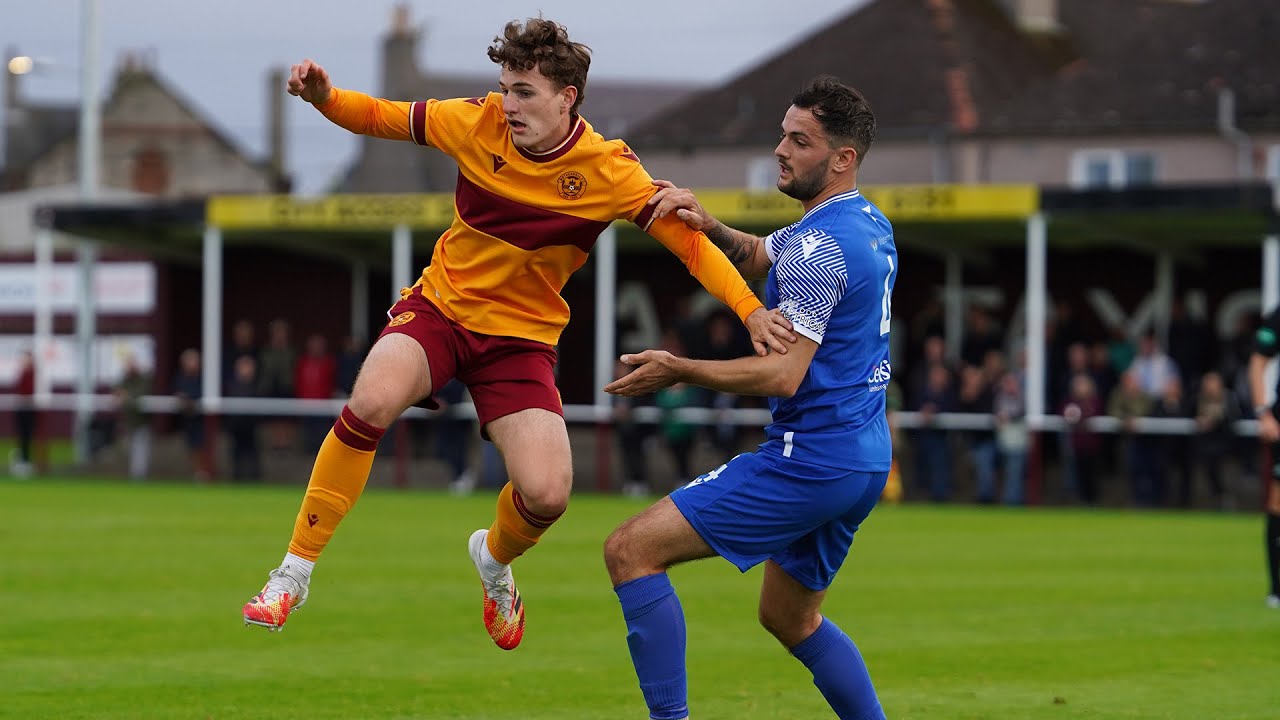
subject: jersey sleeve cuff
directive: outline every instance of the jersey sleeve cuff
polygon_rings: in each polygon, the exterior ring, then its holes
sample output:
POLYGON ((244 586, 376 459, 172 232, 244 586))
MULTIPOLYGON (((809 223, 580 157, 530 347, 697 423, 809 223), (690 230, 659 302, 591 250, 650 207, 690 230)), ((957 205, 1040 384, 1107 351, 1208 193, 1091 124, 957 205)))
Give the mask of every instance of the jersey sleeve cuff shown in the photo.
POLYGON ((758 309, 762 309, 764 306, 755 295, 749 295, 740 301, 734 306, 734 312, 744 324, 749 316, 758 309))
POLYGON ((815 342, 816 344, 821 345, 823 340, 823 333, 814 330, 805 326, 798 324, 793 321, 793 331, 798 334, 803 336, 815 342))

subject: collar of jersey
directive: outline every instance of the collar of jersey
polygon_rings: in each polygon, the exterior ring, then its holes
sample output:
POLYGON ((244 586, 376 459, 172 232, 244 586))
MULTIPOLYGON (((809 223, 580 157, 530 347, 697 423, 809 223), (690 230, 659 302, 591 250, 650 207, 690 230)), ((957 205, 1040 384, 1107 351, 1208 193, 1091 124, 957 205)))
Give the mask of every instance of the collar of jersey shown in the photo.
POLYGON ((860 197, 860 192, 856 189, 838 194, 827 199, 804 214, 802 220, 807 218, 813 215, 820 210, 834 203, 860 197))
POLYGON ((586 126, 584 121, 580 116, 576 116, 573 128, 565 140, 553 149, 540 153, 536 153, 516 145, 517 151, 525 158, 535 162, 550 162, 559 158, 566 154, 583 134, 586 126))

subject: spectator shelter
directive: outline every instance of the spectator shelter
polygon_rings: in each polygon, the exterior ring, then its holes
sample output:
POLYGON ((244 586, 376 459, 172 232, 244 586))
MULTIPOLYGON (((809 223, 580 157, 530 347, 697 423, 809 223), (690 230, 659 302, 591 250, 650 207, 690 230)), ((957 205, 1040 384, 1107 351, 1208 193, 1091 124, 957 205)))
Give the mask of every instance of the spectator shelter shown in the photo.
MULTIPOLYGON (((1264 309, 1280 302, 1280 186, 1243 185, 1092 191, 1045 190, 1032 186, 950 185, 863 188, 864 194, 891 218, 900 253, 942 265, 946 333, 949 340, 961 333, 963 308, 957 299, 967 264, 984 264, 1005 279, 1024 275, 1029 425, 1035 430, 1058 427, 1045 405, 1045 319, 1048 313, 1046 274, 1050 247, 1135 248, 1153 258, 1151 275, 1128 279, 1134 285, 1154 288, 1158 308, 1167 308, 1173 292, 1173 261, 1187 256, 1212 265, 1217 247, 1258 252, 1258 266, 1238 267, 1241 287, 1260 282, 1264 309), (1023 248, 1021 266, 991 259, 990 250, 1023 248)), ((222 355, 224 293, 256 293, 263 288, 241 287, 224 276, 224 247, 237 246, 330 257, 351 268, 351 333, 367 337, 370 329, 369 276, 372 268, 389 269, 393 298, 418 275, 415 254, 424 258, 454 216, 451 195, 343 195, 308 198, 285 196, 230 196, 125 205, 55 205, 39 209, 36 276, 48 278, 52 262, 51 229, 163 258, 179 258, 200 265, 202 278, 202 351, 207 359, 222 355)), ((594 309, 574 302, 576 324, 594 315, 590 372, 583 366, 576 379, 591 377, 591 401, 565 405, 569 421, 598 422, 610 419, 609 398, 599 389, 611 379, 617 343, 615 321, 619 262, 661 249, 632 224, 616 223, 601 235, 582 273, 594 278, 594 309)), ((800 204, 776 192, 760 194, 734 190, 709 190, 697 192, 710 212, 731 226, 764 234, 800 218, 800 204)), ((204 364, 203 407, 208 412, 279 412, 281 401, 300 411, 303 401, 223 399, 218 362, 204 364)), ((52 326, 50 303, 37 297, 35 317, 36 347, 49 340, 52 326)), ((37 371, 37 403, 49 409, 70 409, 74 404, 51 394, 48 380, 37 371)), ((741 423, 767 421, 767 410, 741 411, 741 423)), ((955 417, 952 427, 983 426, 986 419, 955 417)), ((905 284, 900 277, 896 304, 906 307, 905 284)), ((312 411, 333 412, 322 400, 312 411)), ((909 413, 902 418, 904 427, 915 424, 909 413)))

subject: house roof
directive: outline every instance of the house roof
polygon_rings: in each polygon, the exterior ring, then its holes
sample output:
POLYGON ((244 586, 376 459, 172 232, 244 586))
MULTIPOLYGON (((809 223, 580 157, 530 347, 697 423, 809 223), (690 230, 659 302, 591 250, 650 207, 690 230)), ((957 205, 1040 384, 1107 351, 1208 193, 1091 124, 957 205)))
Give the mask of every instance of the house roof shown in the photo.
POLYGON ((78 123, 78 108, 74 106, 33 104, 7 109, 4 165, 0 169, 0 191, 16 189, 23 184, 27 169, 40 157, 49 151, 62 140, 75 133, 78 123))
POLYGON ((1230 88, 1236 96, 1236 122, 1246 130, 1280 129, 1280 53, 1274 45, 1280 37, 1280 4, 1272 0, 1216 0, 1212 2, 1160 1, 1060 0, 1060 16, 1081 57, 1050 77, 1037 82, 988 117, 983 128, 992 132, 1027 131, 1071 132, 1212 130, 1217 126, 1219 90, 1230 88))
MULTIPOLYGON (((42 157, 60 143, 75 137, 79 129, 79 107, 75 105, 35 105, 23 103, 16 108, 9 108, 7 112, 19 114, 11 121, 6 140, 4 166, 0 170, 0 190, 17 189, 24 184, 27 171, 42 157)), ((265 161, 253 158, 209 117, 149 66, 130 57, 126 59, 116 74, 110 94, 103 103, 104 127, 115 122, 106 117, 110 108, 130 92, 149 86, 157 87, 184 111, 200 123, 225 150, 247 160, 252 165, 266 169, 265 161)))
POLYGON ((717 88, 690 99, 633 130, 628 140, 639 148, 770 143, 777 137, 779 121, 792 96, 811 76, 830 73, 860 89, 875 107, 881 135, 1057 133, 1143 130, 1213 129, 1217 120, 1217 88, 1230 87, 1236 91, 1240 125, 1246 129, 1280 126, 1280 55, 1267 45, 1280 36, 1280 4, 1272 0, 1126 0, 1058 0, 1058 28, 1047 31, 1023 31, 999 0, 874 0, 717 88))
POLYGON ((127 61, 117 75, 114 87, 106 103, 108 107, 117 103, 119 99, 136 87, 143 87, 153 85, 170 98, 185 112, 201 124, 221 147, 229 153, 243 158, 252 165, 265 168, 265 160, 254 158, 216 122, 162 76, 147 65, 127 61))

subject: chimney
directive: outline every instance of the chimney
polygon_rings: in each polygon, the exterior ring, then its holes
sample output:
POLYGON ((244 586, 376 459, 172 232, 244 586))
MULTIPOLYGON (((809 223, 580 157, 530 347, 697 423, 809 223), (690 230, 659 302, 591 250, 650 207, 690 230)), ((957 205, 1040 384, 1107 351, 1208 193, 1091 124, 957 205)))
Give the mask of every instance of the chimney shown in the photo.
POLYGON ((415 91, 414 79, 417 75, 417 52, 420 30, 413 26, 408 3, 401 3, 396 5, 393 11, 390 31, 384 40, 383 46, 382 91, 384 97, 398 97, 410 95, 415 91))
POLYGON ((285 171, 285 108, 287 73, 284 68, 276 67, 268 71, 268 108, 267 129, 268 167, 272 192, 287 192, 289 183, 285 171))
POLYGON ((1058 16, 1058 0, 1007 0, 1010 4, 1017 25, 1026 32, 1041 33, 1057 32, 1061 27, 1058 16))
POLYGON ((403 35, 412 33, 410 9, 408 5, 402 2, 396 5, 393 10, 391 34, 396 35, 403 35))

